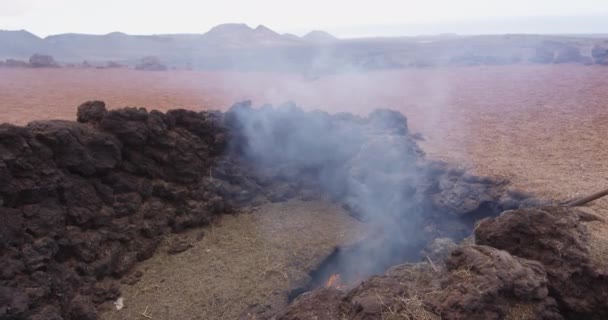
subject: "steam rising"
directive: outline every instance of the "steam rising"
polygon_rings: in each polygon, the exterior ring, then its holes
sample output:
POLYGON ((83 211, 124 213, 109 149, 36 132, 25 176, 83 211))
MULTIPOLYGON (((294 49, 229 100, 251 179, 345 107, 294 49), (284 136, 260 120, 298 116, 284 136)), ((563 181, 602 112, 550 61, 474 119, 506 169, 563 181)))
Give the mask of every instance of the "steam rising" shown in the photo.
MULTIPOLYGON (((341 203, 355 216, 371 224, 379 230, 378 242, 362 248, 360 254, 351 257, 357 260, 341 264, 356 266, 359 274, 363 272, 365 276, 378 272, 403 258, 409 248, 418 248, 423 238, 420 233, 421 225, 421 214, 425 208, 422 186, 428 185, 426 169, 418 162, 424 155, 409 134, 406 118, 398 112, 378 109, 365 118, 347 114, 330 115, 321 111, 306 112, 291 103, 275 109, 269 105, 255 110, 248 101, 234 106, 227 114, 227 122, 241 134, 234 139, 233 148, 255 166, 260 173, 270 169, 281 173, 284 178, 318 189, 324 196, 341 203)), ((344 270, 347 279, 355 271, 344 270)))

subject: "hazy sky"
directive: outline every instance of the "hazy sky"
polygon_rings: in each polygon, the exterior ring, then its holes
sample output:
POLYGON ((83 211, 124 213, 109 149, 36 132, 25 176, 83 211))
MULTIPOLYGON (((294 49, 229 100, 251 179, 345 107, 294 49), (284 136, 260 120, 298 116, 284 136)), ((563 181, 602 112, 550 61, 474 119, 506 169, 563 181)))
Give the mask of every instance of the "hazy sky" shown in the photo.
POLYGON ((535 32, 548 33, 608 32, 608 0, 509 0, 502 1, 480 0, 380 0, 366 1, 344 0, 222 0, 212 1, 178 0, 165 1, 151 0, 0 0, 0 29, 26 29, 41 36, 70 32, 103 34, 115 31, 121 31, 132 34, 179 33, 203 33, 216 24, 231 22, 242 22, 253 26, 263 24, 279 32, 301 33, 313 29, 323 29, 341 36, 386 35, 450 32, 467 33, 535 32))

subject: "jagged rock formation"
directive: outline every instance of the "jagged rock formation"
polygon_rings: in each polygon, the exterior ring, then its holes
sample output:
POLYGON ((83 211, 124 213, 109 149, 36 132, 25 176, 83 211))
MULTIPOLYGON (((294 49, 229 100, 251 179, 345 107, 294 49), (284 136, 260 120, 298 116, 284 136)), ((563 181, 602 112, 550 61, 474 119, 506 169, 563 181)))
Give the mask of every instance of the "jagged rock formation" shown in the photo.
MULTIPOLYGON (((127 274, 137 262, 152 256, 163 234, 207 224, 218 215, 267 201, 283 201, 295 197, 310 198, 325 197, 344 204, 354 215, 385 228, 387 237, 384 248, 394 249, 403 244, 422 246, 428 241, 441 236, 462 238, 470 232, 473 220, 460 217, 491 215, 503 209, 521 206, 524 195, 508 192, 503 182, 473 177, 446 164, 427 161, 408 130, 406 118, 394 111, 380 110, 365 118, 345 114, 331 115, 321 112, 306 112, 292 105, 279 108, 252 109, 249 103, 237 104, 228 113, 175 110, 164 113, 133 108, 108 111, 103 102, 92 101, 78 107, 77 121, 39 121, 20 128, 9 124, 0 125, 0 266, 0 318, 12 319, 96 319, 95 305, 120 296, 114 281, 127 274), (435 225, 431 231, 423 231, 421 225, 435 225)), ((386 258, 386 251, 376 250, 378 257, 386 258)), ((522 298, 542 296, 525 293, 522 298)))
POLYGON ((539 261, 546 271, 549 280, 548 287, 562 308, 564 315, 571 319, 604 319, 608 317, 608 270, 605 265, 595 263, 592 254, 592 234, 584 222, 598 221, 603 219, 584 211, 558 207, 550 207, 506 212, 496 218, 480 222, 475 232, 477 243, 489 245, 523 258, 539 261))
POLYGON ((213 114, 176 111, 164 114, 133 108, 106 112, 102 102, 91 102, 79 108, 79 122, 57 121, 34 122, 23 128, 5 124, 0 126, 0 216, 5 222, 0 227, 1 251, 0 317, 11 319, 45 319, 62 317, 66 319, 95 319, 94 303, 116 298, 119 292, 109 279, 122 276, 138 261, 148 258, 153 254, 161 235, 170 230, 177 232, 189 227, 207 223, 214 215, 230 210, 209 184, 201 182, 201 177, 207 175, 212 159, 218 155, 224 143, 219 136, 224 132, 213 114), (189 130, 195 123, 201 126, 193 131, 189 130))

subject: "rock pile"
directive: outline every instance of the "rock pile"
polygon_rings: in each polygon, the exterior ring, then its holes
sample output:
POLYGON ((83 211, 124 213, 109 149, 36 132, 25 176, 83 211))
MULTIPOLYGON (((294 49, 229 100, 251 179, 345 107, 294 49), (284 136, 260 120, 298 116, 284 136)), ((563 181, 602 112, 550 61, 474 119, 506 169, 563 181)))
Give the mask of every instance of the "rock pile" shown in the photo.
POLYGON ((507 212, 496 218, 482 221, 475 232, 476 243, 492 246, 523 258, 540 262, 546 271, 548 280, 547 286, 562 308, 563 314, 567 319, 608 319, 608 270, 605 265, 596 263, 593 258, 592 233, 585 223, 594 221, 603 222, 602 218, 586 211, 557 207, 548 207, 507 212))
MULTIPOLYGON (((166 113, 130 108, 108 111, 102 101, 86 102, 78 108, 77 121, 35 121, 22 128, 8 124, 0 125, 0 234, 0 319, 96 319, 95 305, 120 296, 114 281, 127 274, 137 262, 152 256, 163 234, 208 224, 215 216, 267 201, 283 201, 294 197, 309 198, 324 197, 343 203, 356 216, 391 229, 387 234, 403 234, 392 246, 415 239, 421 243, 439 236, 465 237, 475 219, 461 219, 470 215, 476 218, 520 205, 525 196, 505 191, 505 183, 471 176, 444 164, 427 161, 409 133, 406 118, 396 112, 380 110, 365 118, 345 114, 331 115, 320 112, 306 112, 292 105, 281 108, 252 109, 249 103, 237 104, 228 113, 173 110, 166 113), (425 233, 421 227, 430 223, 435 226, 425 233)), ((514 258, 509 267, 526 270, 522 277, 540 272, 533 265, 514 258)), ((521 295, 521 299, 535 297, 546 303, 538 292, 544 283, 540 282, 521 295)))
POLYGON ((164 114, 131 108, 107 112, 102 102, 91 102, 80 106, 78 114, 79 122, 59 121, 34 122, 23 128, 5 124, 0 126, 0 217, 4 222, 0 227, 0 268, 2 272, 0 280, 0 317, 11 319, 67 319, 95 319, 94 304, 118 297, 119 291, 106 278, 123 276, 138 261, 149 258, 154 252, 161 235, 170 230, 177 232, 189 227, 206 224, 216 214, 227 211, 227 205, 208 182, 201 179, 208 174, 213 159, 219 155, 225 143, 222 138, 224 131, 214 113, 197 113, 178 110, 164 114))
POLYGON ((54 59, 51 55, 39 54, 35 54, 30 57, 29 61, 29 65, 34 68, 54 68, 59 67, 59 65, 54 59))
POLYGON ((61 67, 54 59, 51 55, 39 54, 35 54, 30 57, 29 62, 13 59, 8 59, 5 61, 0 61, 0 67, 19 68, 56 68, 61 67))
MULTIPOLYGON (((605 264, 598 264, 593 258, 591 253, 593 233, 585 225, 590 222, 603 222, 601 218, 587 211, 557 207, 540 208, 506 211, 498 217, 484 220, 475 229, 475 244, 464 243, 454 248, 444 261, 437 260, 433 266, 428 263, 408 264, 396 266, 383 275, 370 278, 348 292, 323 288, 303 295, 287 308, 277 314, 258 315, 257 319, 310 319, 315 318, 342 319, 605 319, 608 314, 608 302, 606 277, 608 272, 605 264)), ((256 314, 246 314, 242 319, 250 319, 256 314)))

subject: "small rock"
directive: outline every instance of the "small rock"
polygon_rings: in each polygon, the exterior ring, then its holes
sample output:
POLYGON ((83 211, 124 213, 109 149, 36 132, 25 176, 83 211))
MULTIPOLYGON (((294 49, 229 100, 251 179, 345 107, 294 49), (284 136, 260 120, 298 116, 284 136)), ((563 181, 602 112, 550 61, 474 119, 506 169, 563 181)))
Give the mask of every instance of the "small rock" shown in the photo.
POLYGON ((172 255, 176 254, 181 253, 193 247, 194 246, 190 243, 184 240, 177 240, 172 243, 169 247, 167 251, 168 254, 172 255))
POLYGON ((107 113, 104 101, 89 101, 82 104, 78 107, 77 116, 77 121, 83 123, 99 123, 107 113))

